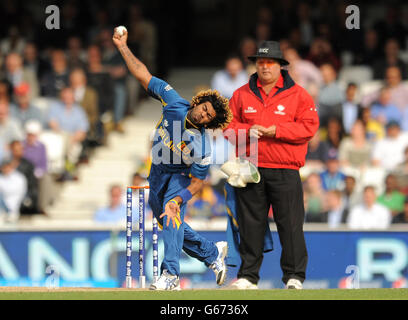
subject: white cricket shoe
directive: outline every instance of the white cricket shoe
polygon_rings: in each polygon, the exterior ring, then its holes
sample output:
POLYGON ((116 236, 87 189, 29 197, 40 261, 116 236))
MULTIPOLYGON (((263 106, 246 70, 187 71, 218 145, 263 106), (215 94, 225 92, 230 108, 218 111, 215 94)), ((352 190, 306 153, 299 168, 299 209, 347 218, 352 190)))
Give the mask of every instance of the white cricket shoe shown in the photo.
POLYGON ((246 279, 244 278, 239 278, 228 287, 228 289, 237 290, 254 290, 258 289, 258 287, 257 285, 252 283, 246 279))
POLYGON ((225 281, 227 273, 227 266, 225 262, 225 257, 227 256, 228 250, 228 246, 227 242, 223 241, 221 241, 216 243, 216 246, 218 250, 218 255, 216 260, 209 266, 213 271, 215 273, 217 285, 221 286, 225 281))
POLYGON ((179 277, 175 275, 172 275, 167 272, 167 270, 163 270, 163 272, 156 282, 151 284, 149 290, 154 290, 163 291, 161 290, 177 291, 181 290, 180 285, 179 277))
POLYGON ((303 285, 302 284, 299 280, 295 279, 291 278, 293 279, 289 279, 285 287, 287 289, 295 289, 299 290, 303 289, 303 285))

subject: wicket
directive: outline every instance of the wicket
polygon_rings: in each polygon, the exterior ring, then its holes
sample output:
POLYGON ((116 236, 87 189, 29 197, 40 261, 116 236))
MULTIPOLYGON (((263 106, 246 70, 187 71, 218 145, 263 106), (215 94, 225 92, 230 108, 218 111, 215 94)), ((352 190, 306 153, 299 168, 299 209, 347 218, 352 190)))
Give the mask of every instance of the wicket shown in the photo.
MULTIPOLYGON (((131 260, 132 254, 132 207, 133 191, 137 189, 139 200, 139 287, 144 289, 146 285, 145 268, 145 235, 144 237, 145 229, 145 190, 150 188, 148 186, 136 187, 132 186, 127 188, 127 208, 126 231, 126 288, 132 288, 132 264, 131 260)), ((159 271, 158 264, 158 228, 157 219, 153 216, 152 223, 152 228, 153 236, 152 234, 153 257, 153 283, 157 280, 159 271)))

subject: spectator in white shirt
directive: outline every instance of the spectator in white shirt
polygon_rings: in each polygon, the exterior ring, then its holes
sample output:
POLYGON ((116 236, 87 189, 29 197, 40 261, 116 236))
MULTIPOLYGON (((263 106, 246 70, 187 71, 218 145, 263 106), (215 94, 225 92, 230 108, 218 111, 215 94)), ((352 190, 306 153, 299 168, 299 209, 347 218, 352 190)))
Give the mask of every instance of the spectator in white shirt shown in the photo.
POLYGON ((367 186, 364 188, 363 199, 363 203, 353 208, 350 213, 347 222, 348 227, 352 229, 387 229, 391 222, 392 217, 390 211, 384 206, 376 202, 376 194, 374 186, 367 186))
POLYGON ((387 134, 384 139, 380 140, 375 144, 373 152, 373 166, 379 166, 390 171, 395 169, 398 165, 404 161, 404 151, 408 144, 408 133, 402 133, 400 127, 399 123, 395 121, 391 121, 387 124, 386 129, 387 134))
POLYGON ((234 91, 244 85, 248 82, 248 76, 247 72, 243 68, 243 64, 239 57, 234 55, 227 58, 225 65, 225 69, 217 71, 214 75, 211 81, 211 85, 212 89, 219 90, 220 94, 229 99, 231 98, 234 91))
POLYGON ((23 200, 27 192, 27 183, 26 179, 23 174, 17 171, 14 167, 10 160, 7 160, 2 163, 1 167, 0 182, 0 197, 2 200, 2 211, 0 215, 2 220, 5 220, 9 222, 13 222, 17 221, 20 215, 20 207, 23 200))

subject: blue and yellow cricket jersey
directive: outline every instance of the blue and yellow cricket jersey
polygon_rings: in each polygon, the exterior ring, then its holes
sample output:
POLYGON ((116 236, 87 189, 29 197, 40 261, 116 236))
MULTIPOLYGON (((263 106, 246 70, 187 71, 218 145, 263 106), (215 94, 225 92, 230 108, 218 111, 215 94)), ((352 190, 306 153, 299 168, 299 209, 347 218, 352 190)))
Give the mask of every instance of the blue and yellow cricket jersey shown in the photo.
POLYGON ((152 152, 152 164, 159 166, 162 171, 172 173, 181 173, 193 176, 203 180, 206 178, 211 160, 211 145, 209 137, 205 132, 205 128, 195 129, 187 129, 187 114, 190 107, 190 103, 184 99, 166 82, 153 76, 148 85, 148 93, 153 97, 161 102, 163 106, 162 117, 157 125, 153 141, 152 152))

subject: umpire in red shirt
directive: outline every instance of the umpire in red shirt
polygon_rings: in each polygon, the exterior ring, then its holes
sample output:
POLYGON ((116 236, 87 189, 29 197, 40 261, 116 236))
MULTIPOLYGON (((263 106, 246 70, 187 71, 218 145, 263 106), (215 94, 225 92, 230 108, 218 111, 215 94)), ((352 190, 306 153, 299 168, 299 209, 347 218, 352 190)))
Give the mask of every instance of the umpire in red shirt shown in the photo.
MULTIPOLYGON (((305 276, 308 257, 303 230, 304 216, 303 193, 299 170, 304 165, 308 142, 318 130, 319 120, 315 103, 305 89, 295 83, 286 70, 281 67, 289 64, 283 57, 278 41, 264 41, 258 48, 256 55, 248 57, 256 63, 256 72, 250 78, 249 82, 234 92, 229 104, 234 116, 229 128, 237 132, 244 129, 248 135, 258 138, 258 152, 257 165, 262 178, 258 184, 249 183, 243 188, 235 188, 236 201, 240 240, 239 248, 241 259, 241 264, 236 281, 231 286, 240 289, 256 289, 263 257, 264 237, 268 222, 268 214, 271 205, 282 248, 280 264, 283 274, 282 280, 289 289, 301 289, 305 276)), ((249 154, 250 147, 248 143, 245 151, 249 154)))

